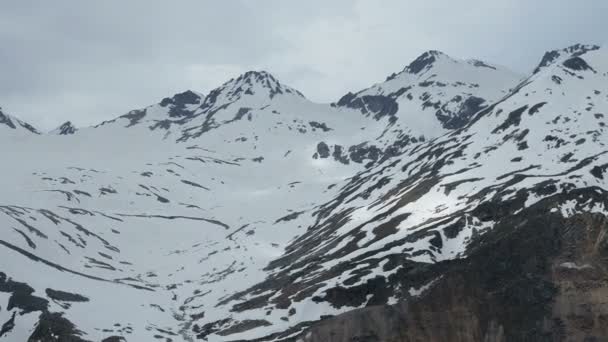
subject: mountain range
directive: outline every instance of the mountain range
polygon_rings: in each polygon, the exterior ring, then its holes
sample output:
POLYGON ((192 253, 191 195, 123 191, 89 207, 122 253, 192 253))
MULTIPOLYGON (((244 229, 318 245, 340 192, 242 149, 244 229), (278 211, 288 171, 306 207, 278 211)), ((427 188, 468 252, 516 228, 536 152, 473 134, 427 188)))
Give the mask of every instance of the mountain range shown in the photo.
POLYGON ((455 59, 439 51, 427 51, 402 69, 368 88, 351 92, 329 104, 317 104, 265 71, 249 71, 205 94, 188 90, 91 127, 76 127, 68 121, 47 134, 0 110, 0 141, 2 152, 0 212, 0 341, 313 341, 602 341, 608 338, 608 127, 608 51, 600 46, 579 44, 546 53, 529 74, 520 74, 485 61, 455 59))

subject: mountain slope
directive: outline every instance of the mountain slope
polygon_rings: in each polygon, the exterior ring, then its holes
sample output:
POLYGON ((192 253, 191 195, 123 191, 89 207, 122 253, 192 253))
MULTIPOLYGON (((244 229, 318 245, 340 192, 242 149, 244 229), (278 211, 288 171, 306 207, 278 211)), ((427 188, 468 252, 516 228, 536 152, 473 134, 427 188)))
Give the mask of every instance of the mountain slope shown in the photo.
POLYGON ((227 341, 478 340, 583 340, 607 336, 601 317, 608 317, 608 309, 598 298, 605 296, 607 175, 606 120, 608 105, 606 50, 576 46, 564 50, 518 84, 499 69, 480 61, 458 61, 436 52, 427 53, 386 82, 354 95, 365 107, 315 104, 265 72, 251 72, 229 81, 206 96, 188 91, 95 127, 80 129, 70 136, 32 135, 16 149, 7 149, 0 205, 0 260, 10 260, 0 270, 0 340, 102 340, 227 341), (363 96, 381 96, 412 83, 411 94, 426 92, 433 98, 408 100, 406 92, 394 98, 399 110, 385 117, 363 96), (464 115, 449 104, 455 96, 484 98, 475 112, 464 115), (413 142, 413 117, 438 126, 437 134, 413 142), (423 105, 426 100, 439 102, 438 108, 423 105))
POLYGON ((0 107, 0 128, 4 132, 10 132, 11 134, 30 133, 39 134, 39 132, 31 125, 7 114, 3 113, 0 107))
POLYGON ((414 134, 422 135, 428 138, 433 138, 443 134, 448 130, 463 127, 475 112, 506 95, 523 77, 501 67, 491 65, 478 60, 458 60, 438 51, 429 51, 422 54, 402 71, 388 77, 386 81, 355 93, 348 93, 335 104, 340 107, 351 107, 359 109, 367 115, 372 114, 377 120, 386 116, 414 134))
POLYGON ((357 152, 364 150, 379 150, 382 157, 371 158, 375 160, 399 154, 403 147, 440 136, 451 130, 464 126, 470 119, 473 114, 506 95, 524 77, 505 69, 477 60, 458 60, 438 51, 429 51, 424 53, 398 73, 392 74, 383 82, 355 93, 348 93, 332 106, 345 110, 353 109, 382 123, 383 130, 372 140, 350 148, 357 152))
MULTIPOLYGON (((410 148, 401 155, 360 173, 348 181, 334 199, 299 217, 293 225, 313 222, 306 232, 287 247, 285 255, 273 261, 268 268, 269 276, 265 281, 230 298, 228 302, 231 317, 263 316, 248 308, 263 300, 268 302, 266 309, 295 310, 299 322, 314 320, 318 313, 335 314, 361 307, 392 303, 415 296, 432 284, 435 278, 403 278, 401 273, 418 264, 426 265, 468 257, 470 250, 469 245, 513 215, 526 211, 545 198, 562 194, 588 189, 580 202, 559 201, 548 209, 568 217, 574 213, 605 214, 605 174, 608 163, 604 114, 608 107, 608 98, 604 86, 608 68, 605 49, 574 56, 567 56, 526 80, 504 98, 478 113, 467 126, 430 142, 410 148), (580 59, 585 67, 572 67, 572 58, 580 59)), ((285 329, 295 322, 280 323, 285 329)))

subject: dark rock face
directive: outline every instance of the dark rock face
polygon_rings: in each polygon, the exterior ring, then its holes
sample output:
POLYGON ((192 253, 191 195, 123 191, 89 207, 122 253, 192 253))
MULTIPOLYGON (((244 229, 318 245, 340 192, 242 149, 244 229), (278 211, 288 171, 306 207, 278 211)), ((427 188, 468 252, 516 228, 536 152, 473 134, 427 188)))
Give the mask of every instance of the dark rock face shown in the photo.
POLYGON ((332 155, 335 160, 343 164, 349 164, 349 160, 347 154, 344 153, 344 150, 342 146, 340 145, 335 145, 334 147, 334 151, 332 155))
POLYGON ((39 133, 34 127, 27 123, 19 120, 13 119, 7 115, 3 113, 1 107, 0 110, 0 125, 5 125, 12 129, 17 129, 17 125, 18 125, 35 134, 39 134, 39 133))
POLYGON ((538 66, 534 69, 534 74, 538 73, 541 69, 550 65, 561 56, 564 54, 569 55, 573 57, 577 57, 583 55, 589 51, 593 51, 599 49, 599 46, 595 45, 590 45, 576 44, 561 50, 554 50, 546 52, 538 66))
POLYGON ((100 342, 124 342, 127 340, 124 337, 120 336, 111 336, 109 337, 104 339, 100 342))
POLYGON ((485 99, 473 96, 470 96, 462 102, 457 113, 450 113, 444 106, 436 112, 436 116, 442 123, 443 127, 447 129, 456 129, 464 127, 470 120, 474 114, 485 108, 485 99))
POLYGON ((129 120, 129 122, 126 127, 130 127, 135 125, 139 123, 141 119, 143 119, 146 115, 146 110, 144 109, 142 110, 134 110, 126 114, 121 116, 120 118, 124 118, 129 120))
POLYGON ((521 121, 521 115, 528 109, 528 105, 525 105, 509 113, 509 114, 506 120, 500 125, 495 128, 491 133, 495 133, 506 130, 510 127, 515 126, 519 126, 519 125, 521 121))
POLYGON ((48 297, 54 300, 72 302, 85 302, 89 301, 89 299, 81 295, 53 289, 47 288, 46 293, 48 297))
POLYGON ((359 144, 350 146, 347 148, 339 145, 335 145, 331 147, 324 142, 320 142, 317 146, 317 150, 313 156, 314 159, 321 158, 323 159, 331 156, 336 161, 348 165, 351 161, 355 163, 363 164, 367 167, 371 167, 377 162, 398 156, 405 147, 411 144, 425 141, 424 137, 412 137, 406 134, 401 134, 391 145, 381 148, 370 142, 363 142, 359 144))
POLYGON ((314 121, 310 121, 309 124, 313 129, 319 129, 323 131, 323 132, 327 132, 332 130, 332 128, 329 128, 325 123, 321 123, 314 121))
POLYGON ((593 70, 587 63, 585 60, 579 57, 573 57, 563 62, 564 66, 570 69, 580 71, 589 70, 593 70))
POLYGON ((193 112, 186 109, 186 105, 196 105, 201 103, 202 99, 199 95, 189 90, 184 92, 176 94, 171 98, 164 98, 159 104, 164 107, 171 106, 169 112, 169 116, 173 118, 181 117, 185 117, 192 116, 193 112))
POLYGON ((405 70, 410 73, 414 74, 418 74, 426 68, 429 68, 436 61, 436 57, 442 53, 438 51, 427 51, 420 56, 407 66, 405 70))
POLYGON ((554 51, 549 51, 545 53, 541 60, 541 61, 537 67, 535 68, 534 73, 536 73, 541 70, 540 69, 549 65, 556 59, 560 56, 559 52, 556 50, 552 50, 554 51))
POLYGON ((13 313, 10 319, 3 324, 0 328, 0 337, 1 337, 6 334, 13 330, 13 329, 15 325, 15 320, 16 312, 13 312, 13 313))
POLYGON ((344 96, 338 101, 337 105, 341 107, 345 107, 360 110, 363 114, 368 115, 373 114, 374 119, 378 120, 387 116, 394 116, 397 112, 399 107, 396 101, 391 97, 380 95, 366 95, 359 97, 355 94, 349 93, 344 96))
POLYGON ((166 98, 161 101, 160 106, 166 106, 170 104, 179 105, 191 104, 195 104, 200 103, 201 97, 192 91, 189 90, 184 92, 176 94, 171 98, 166 98))
POLYGON ((77 130, 70 121, 68 121, 64 123, 57 129, 57 134, 62 135, 69 135, 74 134, 77 130))
POLYGON ((305 342, 330 341, 340 342, 353 341, 572 341, 604 341, 608 333, 608 303, 600 298, 608 298, 608 219, 600 214, 584 213, 565 218, 551 210, 560 203, 580 197, 580 201, 606 202, 592 189, 584 189, 552 196, 515 215, 496 204, 489 203, 484 210, 486 219, 500 219, 499 223, 490 233, 483 235, 473 243, 467 259, 448 261, 422 267, 409 275, 432 279, 436 271, 442 271, 443 276, 435 281, 431 287, 419 297, 392 306, 373 305, 321 321, 299 336, 305 342))
POLYGON ((0 272, 0 292, 11 293, 8 303, 7 310, 10 310, 16 308, 20 309, 22 313, 28 313, 30 312, 46 310, 48 306, 48 302, 46 299, 39 297, 33 295, 34 289, 25 283, 17 282, 9 278, 4 273, 0 272))
MULTIPOLYGON (((4 273, 0 271, 0 292, 8 293, 11 295, 8 301, 7 310, 17 309, 13 312, 12 318, 3 323, 0 329, 0 337, 13 329, 15 325, 15 321, 20 319, 20 316, 28 313, 39 312, 40 314, 35 328, 28 340, 34 342, 52 342, 56 341, 79 342, 87 342, 81 338, 82 334, 75 326, 72 322, 63 317, 62 313, 49 312, 49 301, 45 298, 34 296, 34 289, 26 283, 18 282, 10 278, 4 273)), ((86 297, 76 294, 57 290, 47 289, 46 293, 48 297, 56 301, 65 302, 78 302, 89 301, 86 297)))
POLYGON ((40 317, 36 328, 28 340, 32 342, 53 342, 57 341, 76 342, 87 342, 81 337, 82 333, 76 329, 73 323, 64 318, 61 313, 52 313, 44 312, 40 317))
POLYGON ((16 127, 12 120, 6 115, 0 111, 0 124, 3 124, 11 128, 12 129, 16 129, 16 127))
POLYGON ((361 144, 349 147, 349 156, 351 160, 357 163, 362 163, 367 160, 375 161, 379 160, 384 151, 374 145, 370 145, 366 143, 361 144))
POLYGON ((330 149, 328 145, 324 142, 320 142, 317 146, 317 152, 319 157, 322 158, 326 158, 330 156, 330 149))

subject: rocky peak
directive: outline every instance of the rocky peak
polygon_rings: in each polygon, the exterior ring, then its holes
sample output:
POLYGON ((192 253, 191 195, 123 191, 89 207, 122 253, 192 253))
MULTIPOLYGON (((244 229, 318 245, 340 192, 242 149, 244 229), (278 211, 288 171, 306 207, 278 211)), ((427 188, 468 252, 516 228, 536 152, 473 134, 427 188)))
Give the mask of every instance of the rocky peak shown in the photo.
POLYGON ((16 127, 12 121, 10 117, 2 112, 2 108, 0 106, 0 124, 3 124, 13 129, 16 129, 16 127))
POLYGON ((436 50, 430 50, 422 54, 408 65, 403 71, 413 74, 418 74, 426 70, 430 69, 437 60, 444 58, 450 59, 450 57, 444 53, 436 50))
POLYGON ((476 59, 462 60, 451 57, 440 51, 432 50, 423 53, 400 72, 389 76, 385 82, 376 84, 356 93, 349 93, 342 97, 334 106, 358 109, 366 116, 372 115, 377 120, 388 117, 390 125, 401 126, 416 137, 423 136, 427 138, 443 134, 445 130, 463 127, 473 114, 508 93, 509 89, 518 84, 523 76, 476 59), (422 111, 430 112, 428 116, 410 115, 422 111))
POLYGON ((261 105, 278 96, 292 95, 298 98, 305 98, 301 92, 279 82, 276 78, 266 71, 249 71, 235 78, 231 79, 209 93, 200 107, 203 113, 226 107, 242 99, 251 102, 247 105, 261 105))
POLYGON ((559 49, 546 52, 538 65, 533 72, 534 74, 538 73, 541 69, 551 65, 555 63, 556 61, 570 57, 578 57, 584 54, 589 51, 597 50, 600 48, 598 45, 580 44, 575 44, 563 49, 559 49))
POLYGON ((272 75, 265 71, 248 71, 235 79, 231 79, 218 89, 229 99, 239 98, 243 96, 262 96, 272 98, 278 95, 289 94, 295 95, 300 97, 304 97, 302 93, 281 83, 272 75))
POLYGON ((70 121, 66 121, 54 130, 50 132, 52 133, 50 134, 63 135, 69 135, 74 134, 77 130, 77 129, 70 121))
POLYGON ((5 126, 11 129, 16 130, 20 128, 23 128, 32 133, 39 134, 39 133, 34 127, 27 123, 22 121, 2 112, 2 108, 0 106, 0 126, 5 126))

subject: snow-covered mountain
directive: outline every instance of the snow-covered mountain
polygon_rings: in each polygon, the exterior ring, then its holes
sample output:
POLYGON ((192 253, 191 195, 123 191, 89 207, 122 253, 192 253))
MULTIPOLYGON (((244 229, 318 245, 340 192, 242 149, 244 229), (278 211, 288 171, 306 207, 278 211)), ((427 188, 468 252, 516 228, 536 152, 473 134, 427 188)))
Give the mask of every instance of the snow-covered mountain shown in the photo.
POLYGON ((59 126, 55 129, 50 132, 50 134, 63 135, 69 135, 74 134, 77 130, 77 128, 69 121, 67 121, 59 126))
POLYGON ((0 129, 3 135, 9 135, 20 134, 24 133, 29 134, 29 133, 40 134, 34 127, 29 124, 3 112, 1 107, 0 109, 0 129))
MULTIPOLYGON (((608 317, 606 272, 608 249, 606 116, 608 112, 608 51, 599 47, 579 45, 545 54, 536 70, 526 77, 478 60, 458 60, 431 50, 385 81, 329 104, 315 104, 265 71, 247 72, 204 95, 190 90, 92 127, 77 129, 67 122, 51 134, 29 134, 16 140, 0 129, 4 163, 0 186, 0 228, 0 341, 413 341, 600 340, 608 335, 602 320, 608 317)), ((0 113, 0 124, 37 132, 19 120, 0 113)))
POLYGON ((390 75, 386 81, 355 93, 348 93, 332 106, 344 109, 356 109, 365 115, 384 123, 381 134, 359 146, 352 147, 354 151, 366 150, 379 151, 382 156, 399 154, 403 146, 434 138, 465 125, 475 113, 508 94, 510 90, 522 80, 523 76, 498 66, 494 66, 478 60, 463 60, 455 59, 439 51, 429 51, 424 53, 406 67, 401 72, 390 75))
POLYGON ((342 107, 359 108, 364 114, 373 115, 377 120, 385 117, 400 124, 408 131, 428 137, 435 137, 451 129, 463 127, 474 113, 506 95, 522 76, 500 67, 476 60, 458 60, 438 51, 427 51, 398 73, 390 75, 384 82, 358 92, 345 95, 336 105, 342 107))

